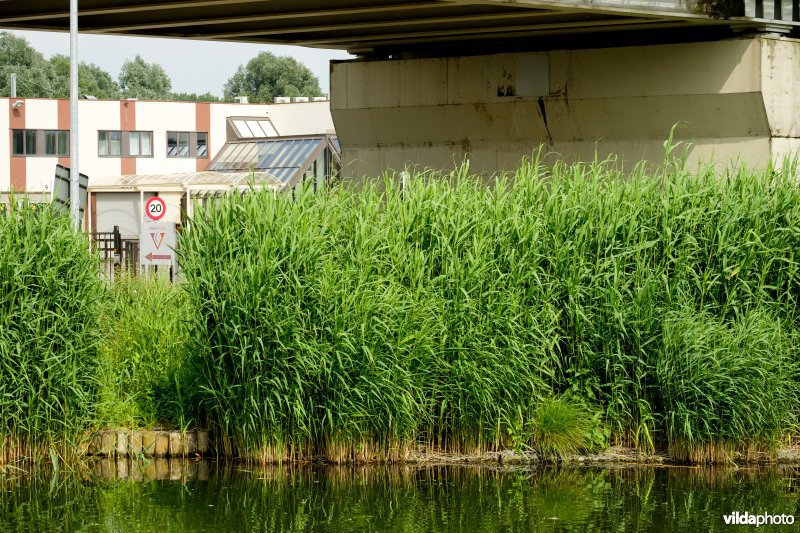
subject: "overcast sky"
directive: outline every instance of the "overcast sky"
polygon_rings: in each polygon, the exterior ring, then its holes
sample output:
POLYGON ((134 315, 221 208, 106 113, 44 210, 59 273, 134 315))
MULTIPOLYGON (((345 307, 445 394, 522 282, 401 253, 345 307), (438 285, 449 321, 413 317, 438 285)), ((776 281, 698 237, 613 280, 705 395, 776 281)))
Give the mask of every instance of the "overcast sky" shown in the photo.
MULTIPOLYGON (((334 59, 345 59, 349 57, 346 52, 334 50, 323 50, 290 46, 245 44, 171 39, 93 35, 79 35, 79 60, 96 64, 110 73, 116 79, 124 60, 139 54, 147 61, 160 64, 171 78, 174 92, 211 93, 222 97, 223 85, 240 65, 245 63, 261 51, 269 51, 278 55, 289 55, 308 66, 320 80, 320 85, 324 92, 329 93, 329 60, 334 59)), ((16 35, 24 37, 47 58, 55 54, 69 54, 69 35, 65 33, 22 31, 12 31, 16 35)))

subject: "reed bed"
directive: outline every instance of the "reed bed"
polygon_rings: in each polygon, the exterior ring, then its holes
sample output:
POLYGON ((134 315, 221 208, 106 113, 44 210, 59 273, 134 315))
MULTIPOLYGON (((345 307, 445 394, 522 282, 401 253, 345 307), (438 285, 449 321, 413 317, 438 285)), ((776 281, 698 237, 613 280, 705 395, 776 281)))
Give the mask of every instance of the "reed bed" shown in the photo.
MULTIPOLYGON (((230 453, 265 462, 304 460, 321 455, 340 461, 401 459, 407 447, 422 444, 440 450, 477 454, 522 444, 537 447, 536 413, 553 398, 571 398, 591 411, 598 409, 615 442, 628 442, 644 450, 670 446, 681 460, 715 462, 729 457, 723 450, 769 449, 796 417, 800 197, 794 165, 755 172, 738 167, 719 174, 712 166, 689 172, 680 160, 668 159, 660 169, 639 166, 625 174, 611 161, 547 167, 535 159, 523 163, 514 175, 497 177, 489 188, 464 167, 450 174, 423 173, 412 177, 405 188, 389 176, 359 190, 299 191, 288 197, 259 192, 222 198, 198 215, 182 238, 180 256, 193 315, 194 363, 205 392, 202 403, 230 453)), ((572 416, 560 439, 552 426, 548 438, 566 450, 580 448, 597 428, 576 426, 572 416)))
POLYGON ((0 215, 0 464, 28 457, 47 458, 56 462, 58 458, 74 455, 73 442, 92 419, 96 388, 95 378, 98 306, 102 291, 97 257, 90 252, 87 238, 72 232, 68 219, 49 207, 39 207, 23 204, 0 215))
POLYGON ((98 347, 97 377, 99 388, 97 403, 96 424, 100 427, 151 427, 156 425, 185 427, 198 421, 192 400, 195 389, 192 372, 188 365, 188 329, 185 324, 191 311, 186 307, 186 299, 180 287, 158 276, 131 277, 119 274, 106 288, 101 306, 103 319, 100 325, 101 342, 98 347))

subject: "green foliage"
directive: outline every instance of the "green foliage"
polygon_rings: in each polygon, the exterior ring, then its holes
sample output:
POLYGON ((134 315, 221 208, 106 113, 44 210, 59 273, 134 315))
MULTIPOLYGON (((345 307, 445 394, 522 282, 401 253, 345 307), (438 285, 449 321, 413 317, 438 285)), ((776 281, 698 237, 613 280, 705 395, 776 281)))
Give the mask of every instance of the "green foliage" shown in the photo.
POLYGON ((217 96, 208 92, 203 94, 191 93, 171 93, 169 97, 169 101, 178 101, 201 102, 218 102, 222 100, 217 96))
MULTIPOLYGON (((90 95, 100 99, 117 99, 121 97, 120 87, 109 73, 94 64, 81 62, 79 66, 79 93, 83 96, 90 95)), ((47 96, 58 98, 68 98, 70 94, 70 58, 65 55, 54 55, 49 60, 56 78, 54 92, 47 96)))
POLYGON ((0 32, 0 96, 10 96, 10 74, 17 73, 17 96, 22 97, 49 97, 55 94, 58 86, 58 81, 51 64, 23 38, 15 36, 8 32, 0 32))
POLYGON ((683 310, 668 315, 665 321, 664 346, 656 365, 656 372, 666 414, 666 425, 671 442, 678 444, 671 455, 678 456, 700 449, 702 453, 679 458, 700 462, 717 462, 726 458, 714 456, 714 449, 725 449, 718 444, 736 445, 742 443, 742 436, 749 436, 749 446, 762 444, 767 447, 776 445, 787 421, 794 418, 798 396, 796 339, 790 338, 779 321, 759 310, 750 311, 726 324, 708 313, 683 310))
MULTIPOLYGON (((69 97, 70 87, 70 74, 69 57, 64 55, 54 55, 48 60, 29 45, 26 39, 14 36, 7 32, 0 32, 0 95, 10 95, 10 73, 17 73, 18 87, 17 93, 20 97, 65 98, 69 97)), ((79 91, 81 95, 92 95, 98 98, 120 98, 119 87, 110 74, 94 64, 79 63, 79 91)))
POLYGON ((188 424, 193 413, 190 401, 194 389, 186 370, 188 338, 185 324, 189 311, 180 288, 165 280, 157 278, 131 278, 123 276, 110 283, 103 305, 102 338, 99 350, 98 378, 100 387, 97 422, 100 427, 135 427, 152 426, 158 423, 183 426, 188 424))
POLYGON ((65 444, 74 438, 92 421, 96 390, 95 379, 98 307, 102 290, 97 258, 90 252, 87 238, 71 231, 68 217, 59 215, 50 205, 34 210, 26 203, 0 216, 0 414, 0 463, 38 451, 38 456, 47 456, 40 448, 55 450, 68 455, 75 451, 65 444))
MULTIPOLYGON (((222 101, 219 97, 209 92, 203 94, 182 92, 172 92, 172 80, 160 65, 148 62, 138 55, 133 60, 125 60, 117 81, 106 71, 94 64, 79 63, 79 91, 82 96, 91 95, 101 99, 136 98, 146 100, 208 102, 222 101)), ((7 32, 0 32, 0 96, 10 96, 10 73, 18 74, 18 97, 69 98, 70 87, 69 56, 55 55, 48 60, 31 46, 25 38, 15 36, 7 32)), ((245 66, 241 66, 225 85, 225 101, 233 101, 234 96, 249 95, 252 102, 272 102, 275 96, 322 96, 318 80, 308 68, 291 57, 280 57, 263 51, 245 66)))
POLYGON ((566 397, 555 397, 541 401, 534 410, 530 423, 530 431, 535 448, 548 457, 563 457, 588 449, 592 445, 593 431, 596 422, 585 408, 577 402, 566 397))
POLYGON ((269 52, 261 52, 244 66, 240 66, 235 73, 224 86, 224 100, 231 101, 237 96, 248 96, 251 102, 259 102, 272 103, 275 97, 284 96, 292 97, 297 96, 323 96, 317 77, 303 64, 288 56, 277 56, 269 52))
POLYGON ((126 60, 123 64, 119 77, 119 84, 124 98, 133 98, 153 100, 168 100, 171 93, 172 84, 171 80, 162 67, 155 63, 148 63, 141 56, 137 55, 133 60, 126 60))
POLYGON ((190 233, 183 235, 181 257, 194 316, 196 355, 210 418, 232 439, 229 445, 240 453, 264 460, 281 460, 319 452, 338 459, 402 456, 403 446, 421 442, 452 450, 500 449, 528 422, 543 398, 566 392, 581 402, 602 407, 604 419, 587 422, 592 443, 629 442, 646 451, 690 435, 702 435, 702 441, 758 443, 791 424, 796 408, 771 408, 770 399, 792 406, 792 356, 778 357, 798 326, 800 194, 793 165, 758 173, 737 169, 721 175, 712 166, 690 172, 669 154, 662 169, 639 166, 625 175, 609 161, 546 167, 536 160, 523 163, 511 181, 499 178, 490 189, 468 176, 467 167, 449 175, 419 174, 402 191, 397 180, 366 184, 361 190, 297 191, 293 197, 261 192, 223 198, 196 217, 190 233), (726 346, 718 380, 699 378, 700 394, 688 394, 681 382, 689 365, 718 359, 720 342, 726 346), (700 328, 681 338, 669 320, 686 307, 696 311, 700 328), (782 370, 758 373, 754 368, 771 357, 782 370), (721 412, 737 415, 732 422, 718 422, 721 412), (734 356, 737 351, 750 351, 749 363, 734 356))

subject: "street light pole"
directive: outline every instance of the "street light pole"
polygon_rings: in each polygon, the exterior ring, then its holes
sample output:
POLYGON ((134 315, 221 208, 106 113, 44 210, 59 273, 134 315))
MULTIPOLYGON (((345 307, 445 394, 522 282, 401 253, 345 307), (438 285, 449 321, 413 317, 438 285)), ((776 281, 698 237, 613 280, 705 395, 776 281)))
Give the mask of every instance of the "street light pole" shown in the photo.
POLYGON ((79 95, 78 72, 78 0, 70 0, 70 213, 73 230, 78 233, 81 225, 80 214, 80 183, 78 137, 78 103, 79 95))

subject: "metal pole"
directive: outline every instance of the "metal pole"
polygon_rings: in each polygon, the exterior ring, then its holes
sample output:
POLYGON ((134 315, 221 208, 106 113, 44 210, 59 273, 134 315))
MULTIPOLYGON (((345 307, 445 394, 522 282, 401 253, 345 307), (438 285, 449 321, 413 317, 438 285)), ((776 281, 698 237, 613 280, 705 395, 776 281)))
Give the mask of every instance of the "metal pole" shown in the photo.
POLYGON ((78 74, 78 0, 70 0, 70 212, 73 229, 78 232, 81 224, 80 215, 80 182, 78 136, 78 101, 79 97, 78 74))
POLYGON ((17 77, 16 73, 11 73, 10 84, 11 82, 11 95, 10 93, 11 98, 16 98, 17 96, 17 77))

